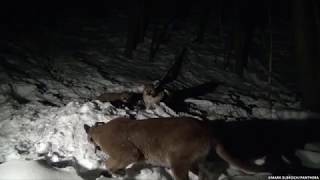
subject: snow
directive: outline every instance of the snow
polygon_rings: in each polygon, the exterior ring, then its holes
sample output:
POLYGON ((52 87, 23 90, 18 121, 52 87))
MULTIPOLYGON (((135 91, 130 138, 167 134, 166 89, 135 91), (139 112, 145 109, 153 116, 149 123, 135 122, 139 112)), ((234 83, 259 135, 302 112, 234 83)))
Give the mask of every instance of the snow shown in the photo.
MULTIPOLYGON (((36 180, 57 179, 65 180, 70 179, 79 180, 88 178, 85 174, 91 171, 100 171, 104 169, 103 160, 108 157, 102 153, 95 153, 94 147, 89 144, 83 125, 87 124, 92 125, 96 122, 107 122, 116 117, 133 115, 138 119, 157 117, 195 116, 184 112, 175 112, 163 102, 153 110, 117 108, 108 103, 102 103, 93 99, 104 92, 141 92, 144 84, 159 79, 171 65, 176 51, 181 45, 166 45, 158 54, 154 62, 148 62, 148 45, 149 39, 139 47, 135 55, 136 59, 128 59, 120 55, 124 34, 118 33, 107 33, 109 28, 103 27, 103 31, 95 26, 91 27, 87 25, 81 30, 85 31, 90 30, 104 37, 102 45, 86 37, 85 41, 95 43, 95 47, 80 49, 76 51, 69 47, 58 53, 47 52, 51 61, 39 54, 35 53, 37 48, 30 45, 29 49, 36 49, 33 51, 23 51, 28 58, 24 59, 15 54, 1 53, 6 59, 7 64, 15 65, 15 69, 8 70, 0 64, 0 161, 0 179, 36 180), (105 44, 113 44, 112 48, 105 50, 105 44), (67 166, 67 168, 57 168, 60 166, 67 166), (83 174, 84 178, 78 177, 83 174)), ((181 89, 194 86, 214 80, 223 83, 215 90, 207 93, 202 96, 186 99, 194 111, 201 113, 211 120, 218 119, 230 120, 243 117, 275 118, 305 118, 311 114, 300 108, 300 102, 289 90, 279 86, 273 87, 273 93, 269 96, 266 82, 251 74, 245 79, 240 80, 235 74, 221 69, 213 59, 221 58, 200 46, 194 45, 189 52, 189 60, 183 67, 182 73, 170 88, 181 89), (270 108, 269 100, 273 101, 274 106, 270 108), (245 108, 252 106, 252 113, 245 108)), ((169 180, 170 170, 153 167, 133 171, 130 177, 139 180, 169 180)), ((249 176, 238 175, 236 176, 221 176, 220 179, 259 179, 265 175, 249 176)), ((301 151, 301 157, 307 161, 320 157, 318 153, 301 151)), ((102 180, 115 180, 120 178, 108 178, 95 174, 93 179, 102 180)), ((82 42, 84 37, 73 35, 62 35, 82 42)), ((14 50, 23 49, 18 42, 9 44, 14 50)), ((196 180, 197 176, 190 173, 190 179, 196 180)), ((319 159, 312 163, 319 167, 319 159)), ((183 37, 178 36, 175 37, 183 41, 183 37)), ((63 36, 58 33, 54 36, 63 36)))
MULTIPOLYGON (((302 160, 302 164, 307 167, 312 168, 319 168, 320 166, 320 151, 314 151, 302 150, 298 150, 296 153, 297 156, 302 160)), ((318 144, 318 148, 320 147, 318 144)))
POLYGON ((36 161, 14 160, 7 162, 0 165, 0 172, 1 176, 0 179, 3 180, 58 180, 83 180, 83 178, 82 178, 76 174, 74 169, 57 169, 45 163, 47 162, 37 161, 36 161))

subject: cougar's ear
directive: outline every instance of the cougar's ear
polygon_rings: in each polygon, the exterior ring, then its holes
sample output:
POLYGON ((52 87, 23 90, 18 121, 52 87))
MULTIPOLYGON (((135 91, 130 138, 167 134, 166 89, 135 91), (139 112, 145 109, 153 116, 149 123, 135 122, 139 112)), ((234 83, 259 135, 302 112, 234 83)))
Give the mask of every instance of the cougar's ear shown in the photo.
POLYGON ((152 83, 155 89, 156 89, 160 88, 161 82, 160 80, 156 80, 152 83))
POLYGON ((89 132, 90 126, 86 124, 84 124, 84 128, 87 134, 89 132))

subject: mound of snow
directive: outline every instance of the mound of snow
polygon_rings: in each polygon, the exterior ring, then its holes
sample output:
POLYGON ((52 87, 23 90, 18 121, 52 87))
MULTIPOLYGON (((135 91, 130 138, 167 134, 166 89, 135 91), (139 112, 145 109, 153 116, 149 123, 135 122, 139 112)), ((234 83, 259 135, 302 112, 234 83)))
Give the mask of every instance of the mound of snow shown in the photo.
POLYGON ((1 175, 0 180, 83 180, 81 177, 76 174, 74 169, 69 170, 63 169, 54 168, 41 161, 32 161, 18 160, 14 160, 1 164, 0 167, 0 173, 1 175))
POLYGON ((10 120, 0 122, 0 145, 0 162, 3 162, 15 159, 21 159, 25 158, 32 159, 39 159, 39 156, 43 156, 49 159, 53 162, 66 161, 71 161, 75 160, 81 166, 87 169, 97 168, 101 165, 98 162, 99 159, 94 152, 94 149, 87 140, 86 134, 83 128, 84 123, 91 125, 97 122, 107 122, 115 116, 122 113, 108 103, 100 105, 98 111, 94 103, 90 103, 80 104, 75 102, 71 102, 64 107, 58 108, 50 108, 38 109, 32 105, 28 105, 10 120), (105 114, 109 114, 109 116, 105 116, 105 114))
MULTIPOLYGON (((136 113, 126 109, 117 109, 109 103, 91 102, 83 103, 71 102, 65 106, 61 107, 50 108, 31 103, 28 104, 17 112, 9 119, 0 121, 0 163, 18 159, 30 159, 35 160, 44 158, 48 161, 57 165, 69 166, 73 166, 81 173, 86 171, 104 169, 104 160, 108 157, 100 151, 96 153, 93 145, 88 142, 86 134, 83 127, 84 124, 92 125, 98 122, 106 122, 120 116, 129 116, 129 114, 136 113)), ((163 117, 176 116, 176 113, 163 104, 154 109, 149 111, 138 111, 135 118, 144 119, 148 117, 163 117)), ((136 179, 143 179, 143 177, 154 177, 154 179, 162 179, 161 173, 156 170, 151 172, 147 170, 143 171, 140 170, 135 173, 136 179)))

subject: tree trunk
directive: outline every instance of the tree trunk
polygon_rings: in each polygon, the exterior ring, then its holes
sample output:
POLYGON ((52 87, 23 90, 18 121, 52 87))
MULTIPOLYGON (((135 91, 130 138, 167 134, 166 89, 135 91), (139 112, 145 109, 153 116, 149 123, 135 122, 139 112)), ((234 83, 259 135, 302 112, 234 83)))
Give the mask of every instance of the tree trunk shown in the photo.
POLYGON ((242 2, 235 1, 235 11, 234 15, 235 15, 234 41, 235 53, 235 57, 236 61, 234 69, 236 73, 240 76, 244 75, 243 74, 244 69, 247 65, 248 61, 249 49, 252 35, 254 26, 253 25, 252 17, 248 16, 250 15, 249 11, 251 10, 249 7, 249 0, 245 0, 247 1, 240 1, 242 2))
POLYGON ((317 29, 316 20, 315 12, 312 5, 312 1, 298 0, 292 0, 292 23, 294 47, 294 53, 293 53, 299 69, 299 83, 303 98, 303 105, 307 108, 311 110, 316 112, 320 112, 320 67, 319 44, 319 34, 317 29))
POLYGON ((144 42, 144 37, 145 37, 148 24, 150 11, 150 3, 152 3, 148 0, 140 0, 140 5, 139 10, 140 8, 139 21, 139 34, 138 43, 140 43, 144 42))
POLYGON ((132 54, 133 52, 136 48, 139 42, 143 42, 143 41, 145 34, 147 23, 147 9, 146 5, 145 0, 132 0, 129 5, 128 18, 128 28, 126 45, 125 50, 125 54, 128 58, 132 58, 132 54))
POLYGON ((199 20, 199 28, 198 26, 197 36, 195 41, 201 43, 203 42, 205 32, 209 21, 210 13, 212 10, 212 8, 208 0, 204 0, 202 3, 202 11, 199 20))

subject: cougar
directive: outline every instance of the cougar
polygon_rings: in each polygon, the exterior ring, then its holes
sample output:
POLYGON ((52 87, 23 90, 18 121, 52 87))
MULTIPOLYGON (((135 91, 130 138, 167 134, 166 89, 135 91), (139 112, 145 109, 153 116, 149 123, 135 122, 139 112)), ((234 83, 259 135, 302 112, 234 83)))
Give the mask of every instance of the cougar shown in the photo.
POLYGON ((102 94, 96 98, 98 100, 102 102, 109 102, 113 105, 117 107, 122 107, 124 105, 130 105, 131 101, 130 103, 132 97, 132 93, 128 92, 121 92, 119 93, 106 93, 102 94))
POLYGON ((156 105, 158 105, 162 99, 163 99, 165 94, 163 90, 159 90, 156 88, 155 88, 153 84, 146 84, 145 86, 144 84, 143 97, 144 104, 147 110, 148 109, 154 109, 156 105))
POLYGON ((242 161, 231 155, 229 152, 219 140, 211 135, 206 123, 197 119, 186 117, 173 117, 171 118, 154 118, 141 120, 137 120, 125 118, 116 118, 104 124, 98 123, 91 127, 84 124, 84 128, 88 135, 88 140, 98 147, 109 156, 105 163, 106 168, 112 173, 116 174, 127 167, 128 165, 142 161, 157 166, 171 168, 174 176, 175 180, 188 180, 188 172, 189 170, 197 174, 199 173, 199 165, 205 162, 207 156, 211 153, 216 154, 217 158, 224 163, 225 170, 229 164, 238 167, 244 172, 259 172, 265 169, 262 167, 250 164, 245 161, 242 161))

